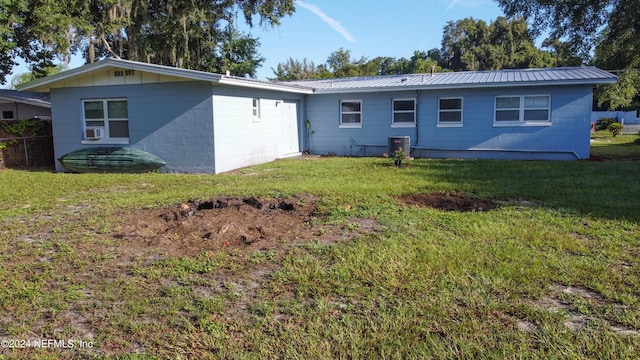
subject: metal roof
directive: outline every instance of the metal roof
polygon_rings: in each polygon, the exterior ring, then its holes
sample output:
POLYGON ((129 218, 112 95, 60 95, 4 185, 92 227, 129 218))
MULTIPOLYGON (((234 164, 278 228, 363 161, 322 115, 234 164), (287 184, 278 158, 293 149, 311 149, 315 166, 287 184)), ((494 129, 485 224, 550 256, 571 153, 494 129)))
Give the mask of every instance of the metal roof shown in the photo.
POLYGON ((51 108, 51 104, 49 98, 49 93, 41 93, 27 92, 14 90, 0 89, 0 103, 4 102, 8 102, 12 103, 14 102, 37 106, 48 108, 51 108))
POLYGON ((453 72, 439 72, 431 74, 415 74, 327 79, 292 81, 282 83, 313 88, 315 93, 329 93, 389 91, 433 89, 446 89, 469 88, 530 86, 553 85, 590 84, 609 84, 617 82, 617 76, 594 67, 568 67, 564 68, 551 68, 481 71, 453 72))

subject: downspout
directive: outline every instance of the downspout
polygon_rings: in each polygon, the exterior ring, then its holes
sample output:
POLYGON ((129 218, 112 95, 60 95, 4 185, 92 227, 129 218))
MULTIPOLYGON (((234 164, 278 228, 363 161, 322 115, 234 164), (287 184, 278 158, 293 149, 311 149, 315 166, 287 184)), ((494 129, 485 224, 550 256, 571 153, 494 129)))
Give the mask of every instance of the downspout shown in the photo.
POLYGON ((304 143, 302 152, 308 150, 311 155, 311 148, 310 144, 311 138, 311 129, 307 122, 308 122, 308 113, 307 106, 309 94, 305 94, 301 103, 302 108, 301 115, 302 124, 301 125, 303 129, 303 141, 304 143))
POLYGON ((416 133, 415 140, 415 146, 417 146, 419 142, 419 118, 418 113, 419 95, 419 90, 416 90, 416 101, 415 110, 416 122, 416 126, 415 135, 416 133))

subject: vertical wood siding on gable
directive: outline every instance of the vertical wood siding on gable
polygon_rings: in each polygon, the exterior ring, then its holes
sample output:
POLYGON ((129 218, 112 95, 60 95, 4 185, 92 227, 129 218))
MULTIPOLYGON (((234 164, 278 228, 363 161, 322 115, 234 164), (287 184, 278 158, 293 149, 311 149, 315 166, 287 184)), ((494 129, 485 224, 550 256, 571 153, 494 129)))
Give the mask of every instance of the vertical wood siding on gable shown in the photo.
MULTIPOLYGON (((416 97, 416 92, 400 92, 312 95, 307 102, 307 114, 312 124, 311 150, 315 153, 322 154, 333 152, 339 155, 363 155, 362 147, 352 145, 351 138, 358 144, 380 146, 374 149, 369 146, 367 155, 385 152, 388 136, 410 136, 412 147, 456 152, 483 150, 516 152, 521 151, 575 153, 581 158, 589 157, 589 131, 592 91, 590 86, 534 87, 420 91, 418 95, 417 128, 391 128, 391 99, 416 97), (497 127, 493 125, 495 96, 510 95, 551 95, 551 126, 529 126, 497 127), (463 127, 451 128, 437 127, 437 106, 439 97, 463 97, 463 127), (363 110, 362 129, 338 129, 339 115, 338 103, 342 99, 361 99, 363 110)), ((527 156, 524 152, 522 158, 527 156)))
POLYGON ((85 75, 74 77, 64 82, 64 87, 84 87, 122 85, 135 85, 157 83, 163 83, 168 82, 172 83, 179 82, 189 82, 189 80, 177 77, 139 71, 134 71, 133 75, 121 76, 115 76, 114 73, 117 69, 113 68, 108 68, 85 75))
MULTIPOLYGON (((58 158, 69 152, 83 148, 94 147, 94 145, 82 145, 82 99, 119 97, 127 98, 128 106, 130 141, 128 147, 135 148, 149 152, 165 160, 168 164, 161 170, 169 172, 211 173, 215 171, 213 148, 213 114, 210 84, 201 82, 186 82, 119 86, 104 86, 73 88, 58 88, 51 91, 55 157, 58 158)), ((58 171, 64 171, 59 163, 55 165, 58 171)))

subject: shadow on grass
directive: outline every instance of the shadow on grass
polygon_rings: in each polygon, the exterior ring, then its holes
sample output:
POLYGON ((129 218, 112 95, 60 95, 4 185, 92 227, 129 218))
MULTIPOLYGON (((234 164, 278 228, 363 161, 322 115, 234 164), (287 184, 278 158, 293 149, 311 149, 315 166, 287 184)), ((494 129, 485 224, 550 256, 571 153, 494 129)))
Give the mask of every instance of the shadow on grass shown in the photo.
POLYGON ((520 200, 535 201, 543 206, 579 212, 586 215, 608 219, 626 220, 640 224, 640 164, 634 162, 612 161, 605 162, 575 161, 568 162, 558 161, 506 161, 484 160, 417 160, 412 162, 412 175, 419 177, 430 177, 436 182, 448 184, 450 188, 484 197, 490 197, 500 200, 520 200))
POLYGON ((609 144, 605 146, 596 146, 592 147, 592 153, 606 160, 633 161, 640 161, 640 143, 630 142, 632 143, 614 144, 609 144))

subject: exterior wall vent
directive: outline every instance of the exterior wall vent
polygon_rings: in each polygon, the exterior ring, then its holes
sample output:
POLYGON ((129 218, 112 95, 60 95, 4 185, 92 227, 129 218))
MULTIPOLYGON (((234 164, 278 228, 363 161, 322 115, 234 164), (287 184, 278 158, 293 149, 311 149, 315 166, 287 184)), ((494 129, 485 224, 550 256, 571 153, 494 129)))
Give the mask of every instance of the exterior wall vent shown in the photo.
POLYGON ((115 70, 114 72, 114 76, 117 77, 129 76, 134 75, 134 70, 128 69, 124 69, 122 70, 115 70))

